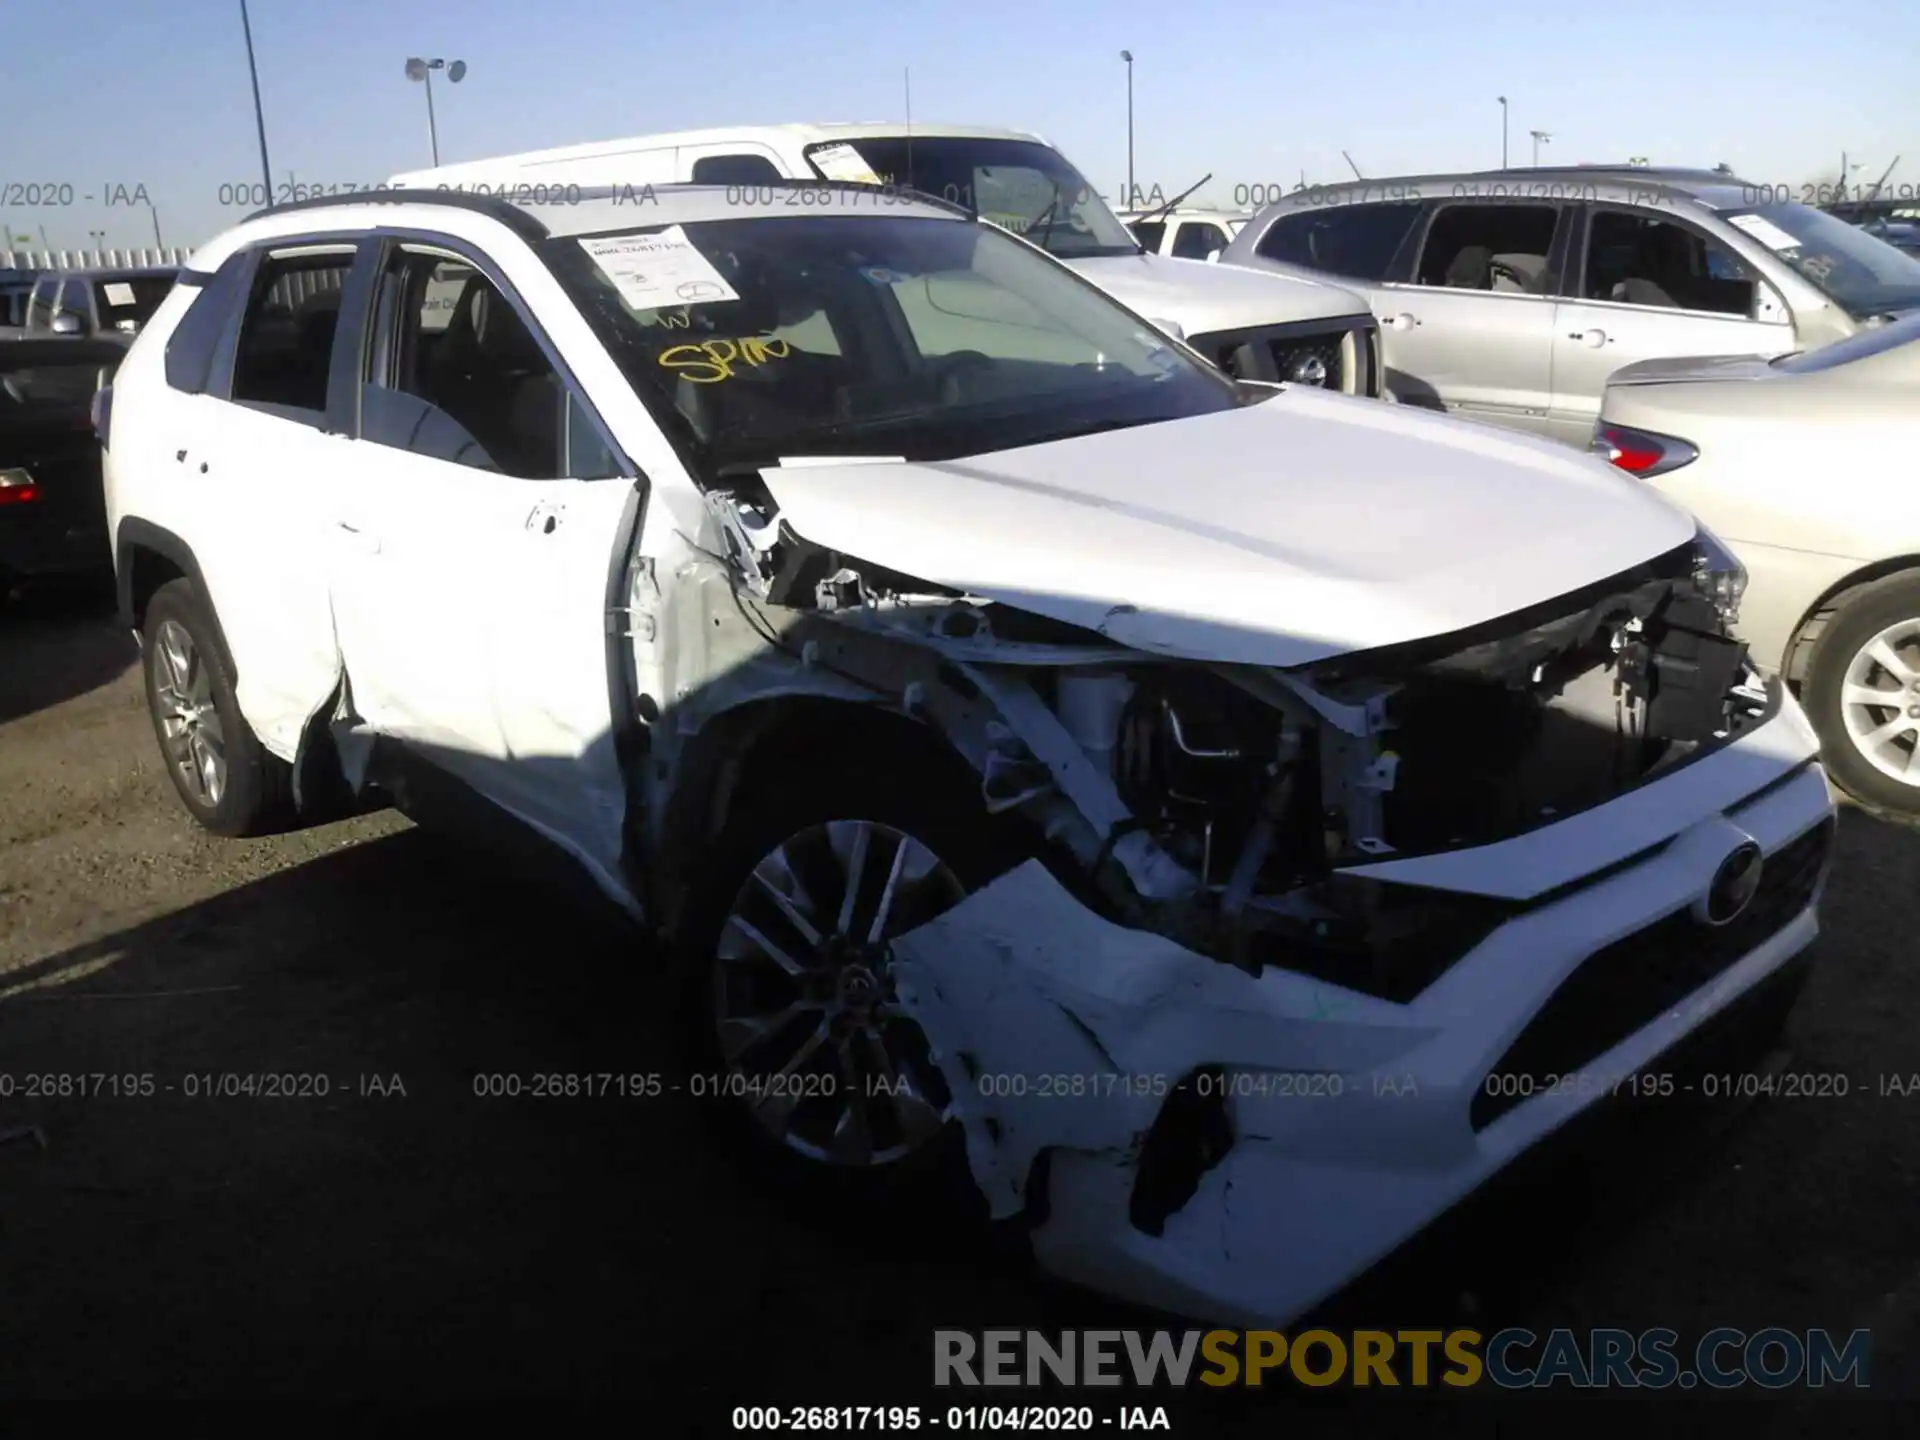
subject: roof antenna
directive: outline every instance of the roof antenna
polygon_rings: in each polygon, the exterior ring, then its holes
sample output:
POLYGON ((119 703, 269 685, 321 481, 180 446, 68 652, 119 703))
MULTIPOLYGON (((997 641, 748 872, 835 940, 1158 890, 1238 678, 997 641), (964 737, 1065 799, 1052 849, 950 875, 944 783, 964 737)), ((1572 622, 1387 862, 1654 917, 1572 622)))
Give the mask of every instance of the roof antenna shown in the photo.
POLYGON ((1353 171, 1355 176, 1356 180, 1364 181, 1364 176, 1347 151, 1342 150, 1342 154, 1353 171))

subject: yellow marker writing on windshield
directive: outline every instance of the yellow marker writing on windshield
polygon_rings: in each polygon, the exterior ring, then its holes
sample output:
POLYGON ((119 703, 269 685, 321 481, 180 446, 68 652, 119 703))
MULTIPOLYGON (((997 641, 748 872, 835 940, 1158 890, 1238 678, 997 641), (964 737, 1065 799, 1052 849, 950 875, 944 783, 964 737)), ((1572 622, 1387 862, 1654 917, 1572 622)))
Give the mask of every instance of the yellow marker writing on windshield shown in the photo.
POLYGON ((773 358, 784 358, 791 352, 787 340, 761 337, 746 337, 738 340, 716 339, 700 343, 675 346, 663 351, 658 358, 659 365, 675 371, 692 383, 703 384, 719 383, 733 377, 739 364, 757 368, 773 358))

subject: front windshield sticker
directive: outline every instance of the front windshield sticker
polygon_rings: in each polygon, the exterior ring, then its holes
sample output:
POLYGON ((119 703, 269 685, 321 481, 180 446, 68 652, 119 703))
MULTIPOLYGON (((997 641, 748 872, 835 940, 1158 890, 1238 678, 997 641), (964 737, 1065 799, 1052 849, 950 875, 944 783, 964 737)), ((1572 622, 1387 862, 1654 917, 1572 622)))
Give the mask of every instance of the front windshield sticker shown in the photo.
POLYGON ((657 233, 581 239, 579 243, 616 288, 622 299, 636 311, 696 303, 738 301, 738 295, 677 224, 657 233))
POLYGON ((126 282, 110 282, 103 285, 103 291, 108 304, 115 307, 130 306, 136 303, 133 287, 126 282))
POLYGON ((860 184, 881 184, 881 179, 852 145, 841 143, 824 146, 810 152, 810 158, 821 174, 828 179, 860 184))
POLYGON ((657 357, 659 365, 696 384, 715 384, 734 378, 736 366, 759 367, 771 360, 786 358, 792 351, 787 340, 762 337, 744 337, 739 339, 712 339, 696 344, 685 344, 668 348, 657 357))
POLYGON ((1775 251, 1785 251, 1799 248, 1802 242, 1760 215, 1732 215, 1727 222, 1740 229, 1762 244, 1775 251))

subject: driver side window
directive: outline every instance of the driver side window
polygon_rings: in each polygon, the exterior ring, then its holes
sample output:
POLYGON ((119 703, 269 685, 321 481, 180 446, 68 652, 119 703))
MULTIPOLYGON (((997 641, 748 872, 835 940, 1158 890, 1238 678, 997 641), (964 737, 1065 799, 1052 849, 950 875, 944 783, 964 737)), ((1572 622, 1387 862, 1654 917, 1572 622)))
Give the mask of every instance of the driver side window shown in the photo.
POLYGON ((423 248, 403 247, 393 253, 381 276, 375 298, 374 335, 362 392, 361 439, 444 461, 525 479, 554 479, 566 475, 567 390, 539 343, 516 309, 476 267, 456 257, 423 248))
POLYGON ((1582 291, 1584 298, 1633 305, 1752 317, 1757 299, 1754 277, 1736 254, 1704 234, 1674 220, 1623 211, 1595 211, 1590 222, 1582 291))

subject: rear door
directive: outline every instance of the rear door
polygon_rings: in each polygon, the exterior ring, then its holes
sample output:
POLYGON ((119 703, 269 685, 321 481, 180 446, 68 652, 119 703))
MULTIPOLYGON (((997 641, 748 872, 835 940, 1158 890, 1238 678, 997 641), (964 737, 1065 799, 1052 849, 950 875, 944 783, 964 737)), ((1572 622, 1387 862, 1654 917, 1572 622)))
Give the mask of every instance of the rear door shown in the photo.
POLYGON ((1551 404, 1556 246, 1567 208, 1549 203, 1463 200, 1433 203, 1422 220, 1417 249, 1398 257, 1390 279, 1369 291, 1380 325, 1388 388, 1400 402, 1442 409, 1457 416, 1544 434, 1551 404))
POLYGON ((366 247, 355 239, 316 238, 263 246, 253 257, 242 304, 231 316, 204 392, 170 396, 165 454, 156 461, 182 498, 189 540, 235 663, 239 707, 265 746, 283 758, 294 759, 304 726, 331 694, 339 673, 318 507, 348 455, 337 417, 345 397, 336 378, 335 343, 340 305, 366 247))
POLYGON ((1772 289, 1734 251, 1672 211, 1645 206, 1595 205, 1584 207, 1582 232, 1573 248, 1566 296, 1557 307, 1553 339, 1553 400, 1549 433, 1572 444, 1587 444, 1599 414, 1607 378, 1622 366, 1644 359, 1732 354, 1780 354, 1795 348, 1791 316, 1772 289))
POLYGON ((609 875, 617 871, 625 793, 614 751, 608 628, 609 589, 636 483, 559 355, 499 261, 447 236, 389 235, 375 271, 360 353, 358 430, 329 491, 334 608, 357 727, 399 743, 609 875), (434 303, 458 286, 452 306, 434 303))

